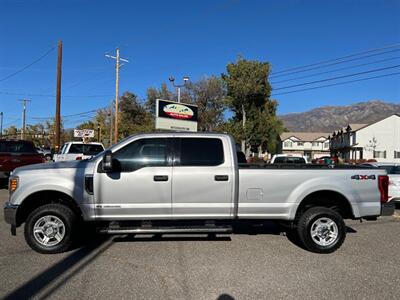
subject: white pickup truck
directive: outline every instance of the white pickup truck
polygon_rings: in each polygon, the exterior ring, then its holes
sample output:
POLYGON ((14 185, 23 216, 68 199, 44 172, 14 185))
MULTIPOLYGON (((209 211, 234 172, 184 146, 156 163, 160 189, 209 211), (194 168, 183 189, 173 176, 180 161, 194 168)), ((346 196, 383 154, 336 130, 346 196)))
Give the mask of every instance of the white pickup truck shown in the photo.
POLYGON ((372 167, 356 167, 313 165, 251 165, 238 163, 238 153, 233 138, 227 134, 205 133, 152 133, 131 136, 89 160, 75 161, 28 166, 16 169, 9 181, 10 198, 4 209, 6 222, 11 224, 11 233, 16 235, 16 228, 24 223, 25 238, 31 248, 41 253, 56 253, 68 250, 84 221, 95 224, 99 232, 108 234, 217 233, 229 233, 242 223, 261 224, 266 220, 275 220, 287 226, 289 232, 296 235, 304 247, 312 252, 329 253, 339 248, 345 239, 346 231, 344 219, 358 219, 375 220, 379 215, 393 213, 393 206, 387 206, 388 194, 388 178, 385 170, 372 167))
POLYGON ((53 160, 56 162, 61 161, 80 160, 84 160, 90 158, 104 150, 104 146, 100 143, 91 142, 91 143, 76 142, 72 141, 73 142, 68 142, 64 144, 61 148, 60 152, 54 155, 53 160))

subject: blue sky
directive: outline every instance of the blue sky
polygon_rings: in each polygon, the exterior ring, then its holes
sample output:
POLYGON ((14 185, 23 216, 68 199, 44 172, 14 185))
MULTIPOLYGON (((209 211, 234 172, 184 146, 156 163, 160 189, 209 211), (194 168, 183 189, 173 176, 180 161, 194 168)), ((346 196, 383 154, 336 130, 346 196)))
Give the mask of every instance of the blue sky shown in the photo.
MULTIPOLYGON (((277 0, 273 1, 206 0, 188 1, 52 1, 38 0, 22 1, 0 0, 0 79, 28 64, 57 44, 57 40, 63 40, 62 116, 91 110, 108 105, 113 97, 115 88, 114 61, 105 58, 104 53, 113 53, 116 47, 120 47, 122 57, 130 59, 130 63, 121 69, 121 91, 130 90, 144 99, 147 87, 158 86, 172 75, 178 80, 188 74, 193 81, 208 75, 218 75, 224 72, 227 63, 234 61, 239 54, 245 58, 270 61, 273 72, 394 44, 400 43, 400 0, 324 1, 277 0)), ((55 98, 47 95, 55 95, 56 50, 42 60, 19 74, 0 83, 0 111, 4 111, 4 125, 21 124, 21 103, 17 101, 26 95, 32 102, 28 104, 28 123, 34 123, 37 117, 54 116, 55 98)), ((276 96, 279 103, 279 114, 304 111, 323 105, 343 105, 373 99, 379 99, 400 104, 400 75, 374 80, 276 96)), ((286 83, 274 84, 274 88, 374 69, 400 65, 400 50, 337 66, 335 68, 383 60, 383 62, 286 83)), ((400 72, 400 68, 394 68, 343 80, 355 79, 395 72, 400 72)), ((91 115, 66 119, 66 126, 70 127, 91 115)), ((314 71, 329 71, 334 67, 314 71)), ((279 80, 291 79, 290 75, 279 80)), ((298 76, 313 73, 302 73, 298 76)))

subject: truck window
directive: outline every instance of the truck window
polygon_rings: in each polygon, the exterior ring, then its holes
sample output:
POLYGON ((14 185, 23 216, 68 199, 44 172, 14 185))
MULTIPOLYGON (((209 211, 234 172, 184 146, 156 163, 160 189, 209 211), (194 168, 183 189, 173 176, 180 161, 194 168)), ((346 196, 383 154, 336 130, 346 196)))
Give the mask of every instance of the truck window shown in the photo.
POLYGON ((240 164, 247 163, 247 160, 245 154, 241 151, 237 151, 237 155, 238 163, 240 164))
POLYGON ((220 139, 214 138, 181 138, 181 149, 180 166, 216 166, 222 164, 224 161, 224 154, 222 142, 220 139))
POLYGON ((150 138, 148 139, 143 139, 137 140, 131 143, 119 150, 115 152, 113 156, 120 164, 119 168, 121 172, 131 172, 139 169, 144 167, 159 166, 167 166, 167 144, 165 138, 150 138))
POLYGON ((68 152, 68 153, 73 154, 77 154, 84 153, 84 149, 83 144, 71 144, 70 148, 68 152))
POLYGON ((400 174, 400 166, 390 165, 385 165, 380 167, 381 168, 385 169, 387 171, 388 175, 399 174, 400 174))
POLYGON ((276 157, 274 161, 274 164, 285 163, 286 163, 286 158, 284 157, 276 157))
POLYGON ((0 152, 22 153, 37 153, 35 146, 31 142, 19 141, 1 141, 0 144, 0 152))
POLYGON ((83 152, 86 155, 95 155, 103 151, 104 149, 102 145, 94 144, 85 144, 83 148, 83 152))
POLYGON ((68 145, 66 144, 64 144, 59 152, 59 154, 65 154, 66 150, 68 145))

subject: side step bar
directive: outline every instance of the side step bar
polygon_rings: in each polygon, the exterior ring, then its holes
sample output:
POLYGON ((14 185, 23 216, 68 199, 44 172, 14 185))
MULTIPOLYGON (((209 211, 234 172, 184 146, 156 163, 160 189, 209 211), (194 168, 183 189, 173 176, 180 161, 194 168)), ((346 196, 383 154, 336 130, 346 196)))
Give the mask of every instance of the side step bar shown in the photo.
POLYGON ((158 227, 149 227, 117 228, 102 228, 98 230, 99 233, 110 234, 159 234, 163 233, 164 234, 187 233, 191 234, 204 233, 231 233, 233 229, 230 225, 225 227, 164 227, 166 228, 158 227))

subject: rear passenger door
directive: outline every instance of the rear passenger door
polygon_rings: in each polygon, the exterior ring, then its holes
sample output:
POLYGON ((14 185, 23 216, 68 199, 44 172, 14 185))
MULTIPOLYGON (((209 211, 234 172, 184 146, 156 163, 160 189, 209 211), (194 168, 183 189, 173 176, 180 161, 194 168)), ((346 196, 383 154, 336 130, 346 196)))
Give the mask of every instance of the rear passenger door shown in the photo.
POLYGON ((229 148, 228 142, 219 138, 190 138, 182 137, 174 140, 174 159, 172 189, 172 212, 173 218, 229 218, 233 212, 233 172, 232 159, 230 151, 223 151, 229 148))

